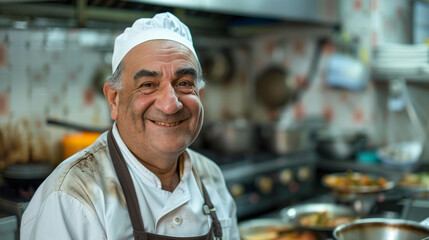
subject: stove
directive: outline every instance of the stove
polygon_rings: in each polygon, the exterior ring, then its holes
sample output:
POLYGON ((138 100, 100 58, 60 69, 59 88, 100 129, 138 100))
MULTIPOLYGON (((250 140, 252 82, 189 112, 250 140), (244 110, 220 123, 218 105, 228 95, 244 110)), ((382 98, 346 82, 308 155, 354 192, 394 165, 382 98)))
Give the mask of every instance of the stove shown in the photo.
POLYGON ((317 157, 311 150, 304 152, 299 152, 283 155, 263 154, 252 156, 244 157, 240 160, 224 162, 220 165, 225 178, 226 184, 237 205, 237 216, 239 221, 248 218, 255 217, 285 206, 291 202, 307 196, 312 193, 314 186, 317 157))

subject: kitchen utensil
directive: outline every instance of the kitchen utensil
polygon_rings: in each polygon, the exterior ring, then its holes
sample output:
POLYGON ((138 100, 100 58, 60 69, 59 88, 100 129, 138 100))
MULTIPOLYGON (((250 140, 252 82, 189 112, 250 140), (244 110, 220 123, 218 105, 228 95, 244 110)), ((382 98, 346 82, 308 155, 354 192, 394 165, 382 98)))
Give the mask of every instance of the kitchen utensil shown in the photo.
POLYGON ((322 178, 322 185, 330 189, 331 191, 343 194, 371 194, 380 193, 391 189, 395 186, 394 182, 383 177, 379 175, 373 174, 369 174, 357 172, 343 172, 339 173, 335 173, 324 175, 322 178), (331 179, 335 178, 340 178, 348 180, 351 183, 338 184, 334 184, 330 183, 331 179), (360 183, 358 182, 366 182, 361 180, 365 178, 369 180, 368 184, 360 183), (384 180, 379 183, 378 180, 384 180))
POLYGON ((363 133, 347 134, 342 134, 327 132, 322 132, 315 133, 316 143, 316 151, 322 158, 330 160, 349 160, 354 157, 357 152, 365 148, 367 140, 367 136, 363 133))
POLYGON ((64 135, 61 142, 63 150, 63 160, 69 157, 93 143, 100 135, 100 134, 108 129, 89 127, 80 125, 63 121, 56 120, 52 119, 47 119, 47 124, 55 125, 72 129, 79 130, 79 132, 72 133, 64 135))
POLYGON ((335 228, 333 235, 336 240, 353 240, 357 239, 374 240, 420 240, 429 236, 429 227, 421 223, 407 220, 397 219, 375 218, 368 218, 366 219, 357 220, 353 222, 341 225, 335 228))
POLYGON ((390 145, 380 148, 378 152, 377 151, 378 156, 382 163, 388 166, 403 168, 409 168, 414 166, 417 162, 423 150, 423 144, 418 141, 409 141, 405 142, 402 142, 390 145))
POLYGON ((243 240, 273 240, 278 239, 279 235, 285 234, 292 233, 294 237, 293 239, 317 240, 322 238, 316 233, 295 228, 293 225, 284 222, 280 219, 276 218, 260 218, 258 219, 247 220, 239 223, 239 229, 240 235, 243 240))
POLYGON ((292 152, 304 151, 310 148, 310 143, 309 134, 307 130, 303 128, 297 128, 286 128, 285 129, 277 128, 274 131, 271 140, 271 146, 273 151, 278 154, 284 154, 292 152))
POLYGON ((89 126, 85 126, 73 123, 70 122, 57 120, 48 118, 46 121, 46 123, 51 125, 55 125, 76 130, 87 132, 95 132, 100 133, 104 132, 108 130, 107 128, 98 128, 89 126))
POLYGON ((252 151, 253 139, 253 127, 247 120, 241 119, 232 120, 212 123, 207 126, 206 138, 211 148, 221 153, 228 154, 237 154, 246 153, 252 151))
MULTIPOLYGON (((328 214, 329 218, 333 220, 341 218, 342 224, 345 221, 351 221, 356 219, 357 215, 353 208, 349 207, 349 206, 331 203, 308 203, 304 204, 301 204, 289 207, 281 210, 280 214, 283 220, 301 228, 319 231, 331 231, 337 226, 327 226, 326 222, 324 227, 321 222, 319 225, 304 225, 300 223, 301 218, 309 215, 316 214, 324 213, 328 214)), ((340 223, 338 220, 338 225, 340 223)))
POLYGON ((260 73, 256 79, 255 89, 257 98, 261 103, 270 108, 278 108, 283 106, 287 104, 292 98, 294 93, 292 88, 287 86, 286 81, 288 75, 287 70, 282 67, 278 66, 270 66, 264 70, 260 73))
POLYGON ((76 153, 94 143, 100 135, 100 133, 90 132, 76 132, 78 133, 73 133, 64 135, 61 142, 62 143, 63 153, 63 159, 66 159, 76 153))
POLYGON ((235 65, 234 61, 233 56, 229 48, 223 48, 219 49, 204 49, 200 50, 201 65, 204 71, 205 79, 211 83, 223 83, 230 82, 235 72, 235 65))
POLYGON ((374 205, 377 199, 377 196, 381 193, 392 189, 395 185, 394 181, 384 178, 378 175, 372 174, 366 174, 355 172, 353 173, 349 172, 344 173, 335 173, 326 175, 322 177, 322 185, 330 189, 332 193, 338 202, 351 205, 360 217, 366 217, 374 205), (347 178, 351 174, 353 181, 356 181, 363 177, 368 177, 373 180, 381 178, 386 181, 383 185, 379 184, 359 186, 360 185, 335 185, 328 183, 330 178, 340 177, 341 178, 347 178))
POLYGON ((10 189, 8 192, 11 196, 22 198, 26 201, 30 200, 36 190, 39 186, 46 178, 52 171, 54 167, 51 163, 45 162, 30 162, 28 163, 17 163, 7 166, 0 174, 5 184, 3 185, 10 189))
POLYGON ((328 86, 334 87, 338 87, 354 91, 361 90, 365 87, 369 79, 369 71, 363 63, 356 58, 349 55, 342 54, 338 53, 334 53, 329 57, 326 73, 326 82, 328 86))

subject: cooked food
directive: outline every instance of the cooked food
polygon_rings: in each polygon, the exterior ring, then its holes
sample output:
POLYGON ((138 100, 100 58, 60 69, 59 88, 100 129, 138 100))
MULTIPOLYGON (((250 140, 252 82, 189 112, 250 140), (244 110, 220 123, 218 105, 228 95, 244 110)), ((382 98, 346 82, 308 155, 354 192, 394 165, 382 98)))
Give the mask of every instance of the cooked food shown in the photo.
POLYGON ((293 230, 284 231, 282 230, 278 231, 278 229, 274 228, 270 229, 270 228, 265 232, 249 235, 245 237, 244 236, 244 240, 318 240, 317 236, 313 233, 309 231, 305 231, 293 230))
POLYGON ((328 175, 324 176, 323 180, 325 184, 329 187, 340 190, 350 191, 368 188, 379 188, 377 187, 383 188, 387 186, 388 182, 384 177, 374 176, 362 173, 356 172, 347 172, 343 174, 336 174, 328 175))
POLYGON ((429 188, 429 172, 421 172, 419 173, 405 173, 400 180, 399 179, 398 185, 402 187, 417 188, 429 188))
POLYGON ((335 216, 327 211, 322 211, 324 212, 319 212, 303 215, 305 216, 300 217, 299 222, 300 225, 306 227, 330 228, 334 228, 339 225, 353 221, 356 219, 348 216, 335 216))

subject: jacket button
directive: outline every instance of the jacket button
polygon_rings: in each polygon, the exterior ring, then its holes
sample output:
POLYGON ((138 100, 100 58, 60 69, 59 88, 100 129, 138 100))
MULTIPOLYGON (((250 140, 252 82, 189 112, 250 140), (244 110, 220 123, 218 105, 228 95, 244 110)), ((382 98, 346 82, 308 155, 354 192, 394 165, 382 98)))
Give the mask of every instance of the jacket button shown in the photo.
POLYGON ((179 225, 182 223, 182 218, 178 217, 175 217, 173 220, 174 224, 178 226, 179 225))

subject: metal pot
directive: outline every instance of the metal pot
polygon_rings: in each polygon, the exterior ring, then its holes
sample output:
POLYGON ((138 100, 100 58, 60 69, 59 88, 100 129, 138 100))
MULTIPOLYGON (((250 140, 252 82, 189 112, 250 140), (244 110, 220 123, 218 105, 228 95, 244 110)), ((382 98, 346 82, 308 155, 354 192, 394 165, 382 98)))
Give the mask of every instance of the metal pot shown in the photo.
POLYGON ((398 219, 374 218, 368 218, 355 221, 354 222, 341 225, 335 228, 333 233, 335 240, 352 240, 356 239, 375 240, 421 240, 429 236, 429 227, 421 223, 413 221, 398 219))
POLYGON ((271 146, 273 151, 278 154, 286 154, 286 153, 302 151, 308 149, 310 145, 309 135, 307 130, 303 128, 289 128, 287 129, 275 129, 272 136, 271 142, 271 146))
POLYGON ((321 132, 316 137, 317 145, 316 150, 319 155, 324 158, 331 160, 350 160, 348 159, 353 158, 356 152, 365 148, 367 140, 367 136, 362 133, 358 133, 350 135, 340 135, 336 134, 330 135, 329 133, 325 133, 321 132))
POLYGON ((253 138, 253 129, 251 125, 248 121, 241 119, 237 119, 237 120, 221 122, 214 123, 209 125, 206 136, 207 141, 211 148, 221 153, 228 154, 235 154, 244 153, 248 152, 252 150, 253 138))

